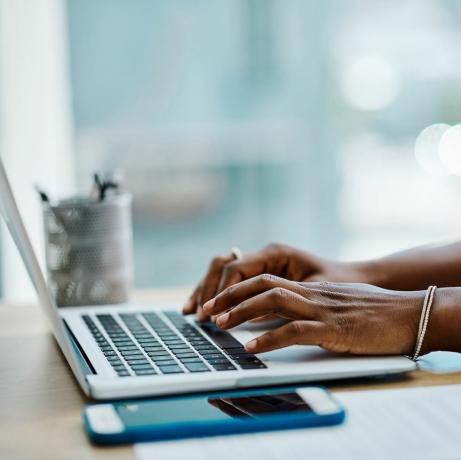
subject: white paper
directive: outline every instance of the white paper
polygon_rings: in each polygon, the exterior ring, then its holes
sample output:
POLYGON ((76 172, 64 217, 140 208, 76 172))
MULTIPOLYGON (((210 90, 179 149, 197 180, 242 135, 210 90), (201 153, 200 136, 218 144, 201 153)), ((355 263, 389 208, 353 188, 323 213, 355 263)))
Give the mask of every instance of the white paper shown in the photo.
POLYGON ((333 427, 271 432, 255 434, 223 436, 197 439, 138 444, 134 447, 138 460, 248 460, 343 459, 348 460, 367 459, 396 459, 461 459, 461 385, 452 385, 410 389, 352 392, 335 394, 336 399, 340 401, 347 411, 347 419, 343 425, 333 427))

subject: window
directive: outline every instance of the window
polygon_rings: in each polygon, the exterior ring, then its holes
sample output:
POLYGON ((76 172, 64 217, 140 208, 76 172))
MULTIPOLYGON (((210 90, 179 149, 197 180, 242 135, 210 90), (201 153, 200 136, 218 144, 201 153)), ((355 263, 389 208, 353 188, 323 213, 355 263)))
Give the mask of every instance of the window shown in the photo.
POLYGON ((405 247, 461 235, 461 214, 457 204, 461 179, 437 160, 437 148, 432 148, 429 162, 415 155, 415 141, 423 130, 433 124, 457 125, 461 120, 460 17, 461 3, 449 0, 378 1, 374 0, 291 0, 242 0, 158 1, 70 0, 62 11, 68 68, 49 65, 49 71, 69 82, 72 103, 74 151, 71 164, 79 192, 87 193, 93 171, 122 170, 126 187, 134 196, 136 286, 193 285, 212 256, 236 245, 252 251, 272 241, 281 241, 332 257, 351 258, 372 257, 405 247))

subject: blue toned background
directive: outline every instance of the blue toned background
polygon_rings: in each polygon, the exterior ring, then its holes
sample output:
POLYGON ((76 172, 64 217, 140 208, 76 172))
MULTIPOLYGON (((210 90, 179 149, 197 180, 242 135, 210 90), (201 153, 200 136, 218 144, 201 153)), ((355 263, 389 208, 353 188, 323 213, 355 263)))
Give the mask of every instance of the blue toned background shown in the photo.
MULTIPOLYGON (((136 286, 195 285, 211 257, 236 245, 248 252, 273 241, 287 242, 327 256, 346 259, 378 256, 397 249, 461 235, 461 154, 450 152, 448 163, 441 164, 434 135, 419 136, 426 127, 439 123, 454 125, 461 123, 461 2, 454 0, 289 0, 135 0, 50 0, 33 6, 10 0, 0 3, 0 140, 11 177, 22 182, 16 189, 25 215, 37 217, 27 223, 37 248, 43 247, 39 206, 31 184, 42 183, 56 196, 65 193, 52 186, 58 181, 86 194, 94 171, 124 170, 126 186, 134 195, 136 286), (22 168, 33 160, 35 168, 22 168), (424 139, 415 150, 416 139, 424 139)), ((14 297, 25 290, 25 274, 5 231, 2 254, 4 292, 14 297)))
POLYGON ((125 169, 127 187, 135 193, 136 278, 139 286, 195 283, 210 257, 235 245, 251 251, 271 241, 282 241, 338 258, 372 256, 438 238, 459 234, 461 219, 458 203, 459 180, 452 176, 442 178, 420 168, 412 152, 416 136, 426 126, 439 121, 460 122, 460 2, 448 1, 304 1, 259 0, 143 1, 82 1, 68 3, 70 58, 80 184, 84 184, 93 169, 125 169))
POLYGON ((275 240, 308 247, 334 255, 340 247, 341 223, 336 211, 341 184, 334 144, 333 116, 329 92, 331 59, 326 38, 330 7, 322 2, 222 1, 190 2, 126 1, 68 2, 71 68, 80 178, 83 184, 94 169, 123 168, 127 186, 135 195, 136 278, 139 286, 195 283, 212 256, 237 244, 248 251, 275 240))

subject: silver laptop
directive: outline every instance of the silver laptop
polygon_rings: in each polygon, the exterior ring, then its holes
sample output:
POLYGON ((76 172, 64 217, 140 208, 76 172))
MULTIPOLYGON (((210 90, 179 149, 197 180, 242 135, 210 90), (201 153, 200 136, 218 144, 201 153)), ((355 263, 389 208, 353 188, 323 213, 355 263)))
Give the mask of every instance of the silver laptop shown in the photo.
POLYGON ((58 309, 51 295, 16 204, 3 164, 0 158, 0 209, 38 294, 39 300, 51 323, 53 333, 84 393, 95 399, 110 399, 259 386, 402 373, 414 370, 416 364, 404 357, 358 357, 338 355, 310 346, 296 346, 255 356, 246 352, 242 344, 264 331, 242 326, 230 332, 221 330, 211 323, 197 323, 193 318, 182 316, 177 306, 131 304, 108 306, 69 307, 58 309))

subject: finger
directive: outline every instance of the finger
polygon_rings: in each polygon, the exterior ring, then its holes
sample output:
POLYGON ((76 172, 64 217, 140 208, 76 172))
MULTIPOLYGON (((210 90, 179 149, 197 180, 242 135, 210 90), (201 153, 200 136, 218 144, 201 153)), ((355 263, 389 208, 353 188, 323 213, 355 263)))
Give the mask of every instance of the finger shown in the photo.
POLYGON ((321 346, 327 338, 328 331, 325 324, 317 321, 292 321, 292 322, 266 333, 249 342, 245 346, 246 350, 251 353, 262 353, 298 344, 307 345, 316 345, 321 346))
POLYGON ((268 257, 269 255, 267 249, 265 249, 254 253, 246 254, 240 259, 234 260, 224 266, 218 288, 218 293, 230 286, 263 273, 268 272, 268 257))
POLYGON ((197 303, 198 297, 201 287, 201 283, 199 283, 192 293, 189 298, 184 305, 182 311, 183 314, 190 314, 195 312, 197 308, 197 303))
POLYGON ((222 314, 216 318, 216 324, 223 329, 231 328, 250 320, 269 314, 276 314, 282 318, 294 320, 301 319, 315 319, 317 316, 317 311, 318 307, 297 293, 287 289, 278 287, 264 292, 244 301, 237 306, 222 314))
POLYGON ((214 258, 210 264, 207 272, 204 278, 202 283, 202 287, 199 294, 198 301, 199 306, 201 306, 216 295, 218 287, 221 277, 222 271, 225 265, 233 260, 234 260, 232 255, 228 255, 224 256, 218 256, 214 258))
POLYGON ((198 322, 206 321, 209 319, 209 315, 207 314, 203 311, 203 307, 199 304, 197 307, 196 312, 196 318, 198 322))
POLYGON ((275 314, 269 314, 255 319, 250 322, 254 323, 259 323, 273 321, 279 319, 279 316, 275 314))
POLYGON ((241 281, 265 273, 279 275, 287 269, 290 252, 290 248, 284 245, 276 244, 270 244, 261 250, 253 253, 245 254, 245 256, 226 265, 224 268, 218 290, 220 292, 228 287, 241 281))
POLYGON ((204 305, 204 311, 208 314, 217 314, 227 310, 239 304, 243 301, 256 295, 274 288, 280 287, 300 293, 303 289, 298 283, 291 281, 269 274, 262 274, 228 287, 213 299, 204 305))

